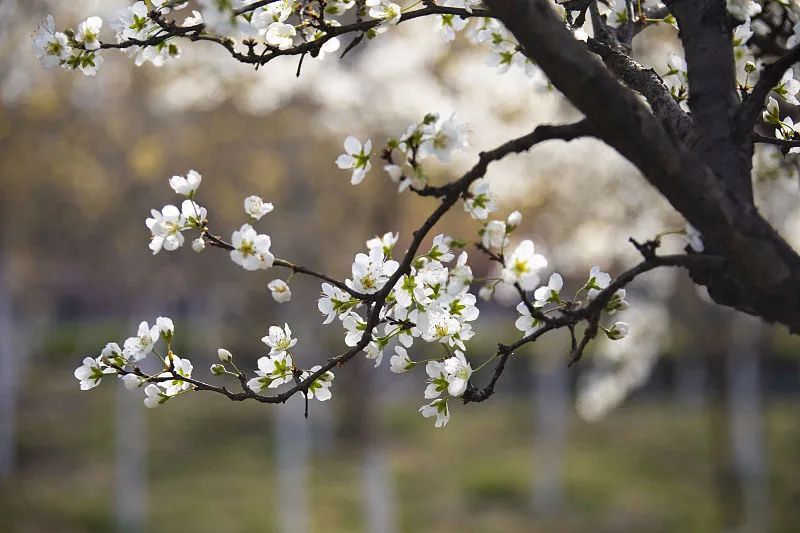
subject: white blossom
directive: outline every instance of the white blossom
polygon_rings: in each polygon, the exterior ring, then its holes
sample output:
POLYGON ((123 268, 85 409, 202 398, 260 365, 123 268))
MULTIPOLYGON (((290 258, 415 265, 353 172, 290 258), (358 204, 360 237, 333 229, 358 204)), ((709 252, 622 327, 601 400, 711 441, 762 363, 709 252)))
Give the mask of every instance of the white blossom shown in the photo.
POLYGON ((367 324, 357 313, 351 312, 343 318, 342 324, 346 331, 345 342, 346 345, 352 347, 356 346, 361 340, 367 324))
POLYGON ((328 283, 321 283, 322 295, 318 302, 318 310, 327 317, 322 324, 330 324, 337 315, 344 319, 349 312, 358 302, 351 298, 349 294, 343 290, 328 283))
POLYGON ((427 385, 423 395, 427 399, 431 399, 438 398, 442 393, 447 391, 449 385, 447 379, 447 373, 443 362, 439 361, 430 361, 426 363, 427 385))
POLYGON ((524 302, 521 302, 517 305, 516 309, 520 315, 515 322, 515 326, 519 331, 523 332, 523 336, 526 337, 535 332, 542 323, 537 318, 533 317, 530 310, 524 302))
POLYGON ((100 360, 105 361, 110 361, 118 358, 122 356, 122 351, 119 345, 115 342, 111 342, 106 344, 106 345, 101 352, 100 360))
POLYGON ((336 165, 343 170, 352 169, 351 184, 356 185, 360 184, 364 179, 367 173, 371 168, 370 158, 372 147, 371 139, 367 139, 363 144, 354 136, 348 136, 344 142, 345 153, 338 156, 336 160, 336 165))
POLYGON ((421 332, 422 338, 427 342, 439 342, 464 349, 464 345, 459 335, 462 329, 462 323, 446 309, 433 307, 427 310, 419 315, 419 320, 417 324, 421 332))
POLYGON ((554 272, 549 279, 548 285, 537 288, 534 293, 534 307, 543 307, 549 303, 560 303, 560 292, 563 286, 563 280, 560 274, 554 272))
POLYGON ((452 152, 456 150, 462 150, 468 147, 467 132, 466 125, 457 119, 454 114, 444 120, 440 119, 431 124, 425 125, 423 129, 423 140, 419 147, 419 157, 424 158, 434 154, 442 163, 450 164, 452 158, 452 152))
POLYGON ((72 49, 69 44, 67 36, 64 33, 55 31, 55 23, 52 15, 48 15, 44 23, 39 25, 38 30, 33 39, 33 46, 35 55, 41 62, 43 66, 48 68, 56 66, 64 62, 72 54, 72 49))
POLYGON ((268 44, 275 46, 282 50, 287 49, 293 46, 294 38, 296 34, 296 30, 293 25, 280 22, 274 22, 265 30, 265 39, 268 44))
POLYGON ((373 0, 367 0, 367 5, 372 7, 370 8, 368 13, 371 18, 381 20, 389 24, 398 24, 402 15, 402 11, 399 5, 387 0, 381 0, 377 1, 373 0))
MULTIPOLYGON (((174 373, 183 378, 191 378, 193 367, 192 363, 188 359, 175 356, 171 358, 172 370, 172 374, 168 372, 161 373, 161 377, 171 377, 174 373)), ((193 384, 177 377, 171 380, 162 382, 161 386, 165 388, 164 393, 168 396, 174 396, 188 390, 193 388, 193 384)))
POLYGON ((255 195, 251 195, 244 199, 244 209, 245 213, 255 220, 259 220, 266 214, 270 213, 274 208, 273 203, 264 202, 262 198, 255 195))
POLYGON ((205 240, 201 237, 199 237, 193 240, 191 245, 193 250, 194 251, 198 253, 202 252, 205 248, 206 247, 205 240))
POLYGON ((466 251, 462 251, 459 255, 456 264, 449 272, 449 278, 447 292, 450 294, 458 294, 471 285, 473 281, 473 274, 469 265, 467 265, 468 255, 466 251))
POLYGON ((454 254, 450 250, 450 244, 452 239, 440 233, 439 235, 435 236, 430 250, 426 255, 429 259, 444 262, 449 262, 454 258, 454 254))
POLYGON ((391 257, 393 249, 399 238, 399 233, 395 232, 387 232, 381 237, 377 236, 368 240, 366 243, 368 250, 380 249, 387 258, 391 257))
POLYGON ((285 324, 283 329, 278 326, 269 326, 268 334, 260 339, 271 348, 270 355, 287 352, 291 348, 296 345, 298 339, 293 339, 291 330, 287 323, 285 324))
POLYGON ((134 374, 126 374, 120 377, 122 381, 125 388, 130 391, 135 390, 140 387, 145 383, 145 379, 141 377, 134 374))
POLYGON ((392 260, 385 260, 384 254, 382 249, 374 248, 369 251, 369 255, 362 253, 356 255, 352 268, 352 279, 347 279, 346 283, 349 288, 362 293, 375 293, 382 289, 388 279, 392 276, 399 266, 399 262, 392 260))
POLYGON ((794 73, 792 68, 787 69, 782 78, 780 83, 773 90, 778 94, 787 102, 793 105, 800 105, 800 102, 797 98, 797 93, 800 92, 800 81, 794 79, 794 73))
POLYGON ((231 241, 234 248, 230 253, 231 259, 245 269, 252 271, 260 269, 266 269, 272 266, 274 261, 274 257, 270 250, 271 244, 271 240, 269 236, 265 234, 257 234, 253 227, 248 224, 244 224, 239 230, 233 232, 231 241))
POLYGON ((84 49, 88 51, 96 50, 100 48, 99 33, 103 25, 103 21, 100 17, 92 16, 78 25, 74 38, 77 43, 82 44, 84 49))
POLYGON ((182 215, 187 224, 196 228, 202 228, 207 219, 207 210, 199 205, 191 199, 187 199, 182 202, 181 207, 182 215))
POLYGON ((158 317, 156 320, 156 326, 160 334, 166 339, 170 339, 174 334, 174 326, 173 322, 170 318, 166 317, 158 317))
POLYGON ((149 408, 155 408, 169 400, 170 396, 165 393, 162 388, 155 384, 149 384, 144 391, 146 396, 144 400, 144 405, 149 408))
POLYGON ((444 37, 445 41, 454 41, 456 32, 461 31, 467 24, 468 20, 459 16, 452 14, 442 14, 435 17, 434 31, 444 37))
POLYGON ((274 300, 279 303, 285 303, 291 300, 291 290, 288 284, 284 281, 280 279, 275 279, 268 283, 268 287, 274 300))
POLYGON ((294 364, 291 355, 284 351, 273 353, 268 357, 261 357, 257 362, 258 369, 255 373, 259 377, 251 378, 247 383, 248 388, 258 393, 267 388, 276 388, 286 383, 290 383, 294 377, 293 370, 294 364))
POLYGON ((464 209, 474 218, 478 220, 485 220, 488 216, 488 214, 496 210, 495 196, 490 190, 489 182, 484 177, 473 182, 468 189, 468 197, 464 203, 464 209))
POLYGON ((732 37, 733 39, 733 45, 736 47, 741 47, 745 46, 753 34, 750 21, 749 20, 744 23, 738 26, 734 29, 732 37))
POLYGON ((451 315, 455 317, 461 322, 475 321, 479 315, 479 311, 475 304, 476 302, 476 296, 466 291, 463 291, 454 295, 448 295, 439 300, 446 305, 451 315))
POLYGON ((186 224, 186 219, 175 205, 167 205, 160 212, 156 210, 151 210, 152 217, 146 219, 146 225, 151 232, 151 240, 149 246, 154 255, 163 249, 169 251, 173 251, 182 246, 184 242, 184 237, 181 232, 184 228, 186 224))
POLYGON ((625 301, 626 295, 626 290, 623 288, 621 288, 616 290, 607 303, 605 309, 610 315, 612 315, 619 311, 623 311, 629 307, 629 302, 625 301))
POLYGON ((600 290, 605 289, 611 283, 611 278, 609 274, 600 270, 599 266, 593 266, 590 270, 589 278, 584 286, 589 289, 588 294, 590 299, 594 298, 600 290))
POLYGON ((390 370, 394 373, 398 374, 407 372, 412 369, 415 363, 409 357, 405 348, 401 346, 394 346, 395 354, 390 359, 390 370))
POLYGON ((509 214, 506 220, 506 225, 508 234, 518 227, 522 219, 522 214, 516 210, 509 214))
POLYGON ((737 18, 743 20, 748 20, 752 17, 760 13, 763 7, 755 0, 727 0, 727 8, 730 13, 737 18))
POLYGON ((146 321, 142 321, 139 325, 138 329, 137 336, 128 338, 124 342, 123 354, 125 358, 132 362, 136 362, 145 358, 153 349, 160 336, 159 327, 155 325, 150 328, 146 321))
MULTIPOLYGON (((332 395, 330 389, 334 376, 333 372, 329 371, 326 371, 315 380, 309 387, 305 395, 309 399, 315 399, 319 401, 325 401, 331 398, 332 395)), ((319 365, 316 365, 309 370, 309 372, 304 372, 302 378, 305 379, 315 372, 323 368, 319 365)))
POLYGON ((539 283, 539 277, 537 272, 547 266, 547 260, 541 255, 535 253, 534 243, 530 240, 523 240, 509 257, 502 271, 502 277, 505 282, 510 284, 519 283, 523 290, 532 290, 539 283))
POLYGON ((186 196, 190 198, 194 195, 202 180, 201 174, 194 170, 190 170, 185 177, 177 175, 173 176, 169 179, 169 183, 172 189, 178 194, 186 196))
POLYGON ((487 223, 481 231, 481 243, 485 249, 496 250, 502 251, 505 247, 507 234, 507 224, 498 220, 492 220, 487 223))
POLYGON ((116 369, 106 366, 101 360, 101 358, 96 359, 91 357, 87 357, 83 360, 83 364, 74 371, 74 376, 80 383, 80 390, 89 390, 99 385, 103 377, 108 374, 116 373, 116 369))
POLYGON ((456 350, 454 356, 449 358, 444 361, 444 368, 447 375, 448 386, 447 390, 449 395, 456 397, 461 396, 465 391, 473 371, 469 362, 467 361, 463 352, 456 350))
POLYGON ((379 343, 375 341, 370 341, 367 345, 365 349, 366 358, 375 361, 375 367, 380 366, 383 358, 383 347, 379 343))
POLYGON ((436 417, 435 424, 436 429, 444 426, 449 422, 450 416, 447 400, 443 398, 437 398, 429 404, 422 406, 419 410, 423 417, 427 418, 435 416, 436 417))
POLYGON ((616 322, 611 328, 604 330, 608 338, 612 340, 619 340, 624 338, 628 335, 629 331, 629 325, 624 322, 616 322))

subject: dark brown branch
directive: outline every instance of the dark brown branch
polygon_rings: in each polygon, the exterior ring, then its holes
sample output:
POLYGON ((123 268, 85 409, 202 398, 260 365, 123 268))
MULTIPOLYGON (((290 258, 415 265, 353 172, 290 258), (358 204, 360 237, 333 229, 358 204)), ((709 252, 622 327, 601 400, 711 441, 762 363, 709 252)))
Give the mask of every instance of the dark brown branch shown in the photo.
POLYGON ((597 334, 601 316, 609 302, 616 292, 630 283, 640 275, 659 267, 678 267, 691 268, 699 265, 706 266, 713 265, 718 266, 725 261, 719 257, 702 254, 678 254, 650 257, 620 275, 582 307, 575 309, 565 309, 557 316, 548 319, 541 328, 514 343, 508 345, 500 344, 495 355, 499 359, 492 377, 485 387, 479 388, 470 383, 462 398, 464 403, 481 402, 489 398, 494 392, 494 388, 506 365, 508 359, 518 348, 535 341, 545 333, 557 329, 568 328, 571 336, 571 357, 568 365, 571 366, 580 359, 589 343, 597 334), (587 326, 580 343, 576 346, 574 327, 582 321, 587 321, 587 326))
MULTIPOLYGON (((273 266, 290 269, 294 273, 299 273, 313 277, 329 283, 347 292, 353 297, 363 301, 370 301, 374 299, 374 295, 370 294, 361 293, 349 287, 344 283, 322 273, 317 272, 311 269, 297 265, 288 261, 280 259, 274 259, 273 266)), ((221 238, 205 230, 204 234, 210 245, 229 251, 235 250, 233 246, 221 238)))
MULTIPOLYGON (((381 321, 380 315, 389 294, 401 277, 410 271, 411 264, 426 236, 441 218, 464 194, 472 182, 483 176, 491 163, 499 160, 510 154, 524 152, 537 143, 552 139, 563 138, 574 138, 581 135, 585 129, 585 125, 578 127, 580 123, 557 126, 544 125, 538 127, 531 133, 509 141, 492 150, 480 153, 478 163, 458 180, 449 184, 443 188, 444 193, 440 204, 414 233, 414 237, 397 270, 390 278, 381 290, 362 299, 370 303, 366 327, 359 342, 353 347, 340 355, 329 358, 320 368, 302 380, 297 380, 294 386, 279 394, 268 396, 259 395, 248 388, 244 376, 239 376, 243 389, 241 393, 230 392, 227 388, 210 385, 191 378, 173 377, 192 384, 199 390, 206 390, 222 394, 235 401, 251 399, 264 403, 282 403, 298 392, 305 393, 314 381, 333 368, 344 364, 364 349, 372 339, 372 333, 381 321)), ((341 288, 343 284, 323 275, 281 260, 275 260, 275 265, 292 269, 330 282, 341 288)), ((212 245, 228 250, 233 250, 232 246, 220 238, 206 232, 206 236, 212 245)), ((147 375, 136 373, 142 377, 147 375)))
MULTIPOLYGON (((224 47, 233 58, 243 63, 261 66, 278 57, 298 55, 309 53, 313 56, 317 54, 323 45, 332 38, 350 33, 358 32, 363 33, 384 23, 384 21, 377 19, 365 20, 342 26, 325 25, 318 28, 325 33, 318 39, 310 41, 282 50, 266 45, 263 53, 257 53, 250 49, 245 53, 235 51, 234 42, 231 38, 205 33, 206 27, 203 23, 182 28, 174 21, 166 21, 158 11, 153 11, 148 15, 165 31, 146 40, 129 39, 121 43, 101 43, 101 49, 125 49, 134 46, 152 46, 160 44, 172 38, 187 38, 193 41, 209 41, 224 47)), ((492 16, 487 10, 477 9, 470 12, 460 8, 440 6, 426 6, 426 7, 404 13, 400 18, 400 22, 433 15, 450 14, 465 18, 492 16)), ((270 2, 257 2, 236 10, 238 14, 250 12, 270 2)))
POLYGON ((761 135, 754 133, 752 138, 754 143, 771 144, 780 147, 784 154, 788 153, 791 148, 800 148, 800 140, 796 139, 780 139, 761 135))
POLYGON ((605 43, 590 37, 587 42, 590 50, 602 58, 607 67, 627 86, 644 96, 656 116, 675 142, 691 144, 693 135, 691 117, 683 111, 660 76, 651 68, 647 68, 634 60, 619 47, 605 43))
POLYGON ((596 135, 631 161, 674 207, 702 234, 708 250, 727 259, 724 269, 701 269, 692 272, 692 278, 709 289, 709 294, 718 303, 785 324, 795 331, 800 329, 800 257, 759 213, 751 201, 717 176, 705 163, 701 155, 674 141, 662 124, 631 90, 625 87, 577 41, 553 12, 548 0, 486 0, 493 14, 503 22, 552 82, 586 117, 596 130, 596 135))
POLYGON ((752 162, 752 150, 749 137, 739 138, 734 135, 736 110, 739 105, 732 34, 726 4, 720 0, 672 0, 667 3, 679 24, 679 36, 683 45, 688 70, 689 102, 697 140, 690 145, 696 154, 700 154, 705 164, 733 191, 747 201, 752 202, 753 195, 750 173, 752 162))

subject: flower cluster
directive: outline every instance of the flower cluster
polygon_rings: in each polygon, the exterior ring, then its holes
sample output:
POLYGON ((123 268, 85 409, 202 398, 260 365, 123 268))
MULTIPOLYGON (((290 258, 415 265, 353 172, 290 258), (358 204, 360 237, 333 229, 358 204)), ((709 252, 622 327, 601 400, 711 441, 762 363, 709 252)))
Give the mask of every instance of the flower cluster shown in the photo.
MULTIPOLYGON (((534 301, 531 306, 525 301, 518 303, 517 310, 520 315, 515 323, 515 327, 522 332, 525 337, 535 333, 547 318, 547 314, 559 310, 573 307, 580 303, 580 296, 585 293, 586 304, 596 299, 611 283, 611 278, 609 274, 600 270, 599 266, 593 266, 590 271, 588 279, 571 300, 562 295, 564 283, 561 275, 557 273, 551 274, 547 284, 539 287, 533 292, 534 301)), ((618 288, 606 301, 603 310, 610 316, 629 307, 629 303, 625 300, 626 292, 625 288, 618 288)), ((616 322, 611 326, 601 328, 610 340, 618 340, 627 336, 630 327, 624 322, 616 322)))
MULTIPOLYGON (((800 122, 796 123, 789 115, 781 119, 779 103, 773 97, 769 97, 767 106, 762 113, 762 117, 765 123, 776 127, 775 132, 776 138, 783 140, 800 140, 800 122)), ((800 153, 800 147, 793 147, 788 149, 788 153, 800 153)))
POLYGON ((125 339, 122 349, 117 342, 109 342, 97 357, 85 357, 82 365, 75 370, 74 375, 79 380, 81 390, 89 390, 99 385, 106 375, 117 375, 129 390, 144 388, 144 404, 148 407, 153 408, 180 394, 193 390, 192 374, 193 366, 190 361, 175 354, 170 347, 175 328, 172 319, 159 316, 151 327, 146 321, 140 323, 136 335, 125 339), (140 368, 140 363, 152 355, 156 355, 163 366, 161 371, 152 375, 145 374, 140 368), (157 348, 160 339, 167 343, 164 355, 157 348))
POLYGON ((85 76, 94 76, 102 65, 103 59, 97 52, 100 47, 98 36, 103 24, 102 18, 94 16, 80 23, 76 30, 68 29, 63 32, 56 31, 53 17, 49 14, 44 23, 40 25, 33 41, 34 52, 45 67, 61 66, 66 69, 79 69, 85 76))
MULTIPOLYGON (((380 366, 387 345, 395 338, 398 343, 390 362, 391 370, 396 373, 405 373, 416 365, 406 351, 418 340, 440 346, 446 355, 454 351, 463 359, 464 344, 475 335, 471 324, 479 315, 475 296, 469 292, 473 279, 466 252, 454 253, 458 243, 442 234, 435 236, 427 252, 415 258, 405 275, 396 276, 399 263, 391 258, 399 236, 393 232, 367 241, 368 253, 358 253, 352 267, 352 278, 346 281, 346 287, 363 294, 386 292, 386 305, 381 311, 378 324, 370 328, 367 319, 359 313, 365 303, 341 288, 327 283, 322 283, 322 294, 318 302, 318 308, 325 317, 324 323, 328 324, 338 317, 345 332, 345 344, 352 347, 362 347, 366 357, 375 361, 375 366, 380 366), (366 333, 370 336, 368 341, 363 340, 366 333), (395 278, 394 285, 386 285, 395 278), (445 266, 455 260, 454 266, 445 266)), ((464 381, 463 387, 451 388, 450 395, 455 396, 462 394, 469 376, 458 368, 449 374, 461 376, 464 381)), ((437 421, 437 427, 445 423, 437 421)), ((426 394, 427 399, 435 398, 426 394)))
MULTIPOLYGON (((186 176, 174 176, 169 179, 169 185, 177 194, 188 197, 182 203, 180 209, 173 205, 167 205, 160 210, 151 210, 151 216, 144 222, 151 233, 150 249, 156 254, 162 250, 173 251, 181 247, 185 242, 184 231, 195 230, 201 234, 192 242, 192 249, 199 253, 205 249, 207 240, 210 239, 207 223, 207 210, 194 201, 198 188, 202 182, 201 174, 191 169, 186 176)), ((245 223, 231 234, 230 254, 231 260, 245 269, 251 271, 271 268, 275 260, 274 256, 271 252, 271 236, 264 234, 260 234, 249 224, 245 223)), ((273 203, 264 202, 260 196, 252 195, 244 199, 244 210, 251 220, 257 221, 274 209, 273 203)), ((274 280, 269 287, 275 299, 280 303, 290 300, 291 293, 286 283, 280 280, 274 280)), ((213 239, 212 243, 219 244, 219 239, 213 239)))
MULTIPOLYGON (((152 253, 181 249, 189 232, 196 231, 190 247, 200 253, 209 245, 227 250, 233 262, 250 271, 268 269, 275 265, 306 273, 324 280, 317 305, 326 325, 339 318, 351 356, 362 352, 378 367, 391 343, 390 371, 405 374, 424 362, 427 379, 421 415, 435 418, 436 427, 447 425, 450 415, 449 399, 462 397, 470 387, 473 369, 465 354, 479 313, 476 296, 472 293, 473 275, 463 243, 439 233, 425 252, 418 252, 417 241, 401 260, 394 259, 399 235, 393 231, 366 241, 367 252, 355 254, 350 277, 342 283, 275 258, 271 250, 271 237, 252 226, 275 208, 256 194, 245 197, 242 206, 248 221, 232 232, 229 243, 209 231, 208 211, 196 201, 202 175, 192 170, 169 179, 170 188, 182 198, 179 205, 168 204, 146 219, 152 253), (415 343, 439 354, 415 362, 409 354, 415 343)), ((259 2, 251 0, 198 0, 198 9, 181 21, 163 18, 189 7, 189 2, 153 0, 133 2, 108 25, 115 31, 116 43, 101 40, 104 20, 91 16, 75 28, 57 32, 53 18, 48 16, 34 38, 34 51, 45 66, 60 66, 93 76, 102 64, 101 50, 114 48, 126 51, 138 66, 148 62, 158 67, 179 55, 178 39, 203 40, 223 45, 235 57, 257 64, 302 46, 314 58, 339 49, 338 29, 354 18, 365 24, 364 37, 374 38, 401 21, 408 10, 433 8, 435 2, 411 3, 406 8, 390 0, 331 0, 314 5, 294 0, 259 2)), ((563 297, 564 279, 556 272, 540 287, 540 274, 549 264, 528 238, 509 248, 511 234, 522 222, 516 210, 504 220, 488 220, 497 207, 488 179, 465 176, 461 182, 433 188, 423 162, 429 158, 448 165, 456 152, 469 148, 468 129, 454 114, 429 113, 406 129, 405 133, 389 139, 380 152, 383 168, 401 192, 407 189, 453 202, 462 199, 464 211, 480 222, 480 249, 498 264, 497 276, 488 278, 479 293, 488 300, 499 287, 518 292, 522 299, 516 326, 527 336, 533 334, 551 312, 571 310, 602 298, 604 312, 611 315, 628 307, 622 287, 609 296, 610 277, 594 267, 589 279, 572 299, 563 297)), ((293 350, 297 343, 288 324, 270 327, 262 340, 269 350, 249 377, 237 368, 230 351, 220 348, 210 372, 215 376, 234 375, 244 391, 235 395, 226 388, 206 384, 192 377, 193 363, 171 351, 175 327, 170 319, 159 316, 154 326, 142 321, 136 335, 119 344, 109 343, 97 357, 87 357, 74 373, 84 391, 95 387, 107 376, 115 373, 129 389, 143 388, 145 406, 154 407, 194 389, 211 390, 239 399, 257 397, 264 391, 293 385, 309 399, 329 400, 334 375, 327 366, 298 367, 293 350), (144 373, 140 364, 154 354, 163 366, 155 373, 144 373), (167 344, 163 353, 158 350, 160 340, 167 344)), ((435 14, 435 30, 449 42, 475 18, 466 34, 473 43, 490 47, 487 63, 503 73, 515 64, 534 78, 540 73, 505 27, 495 19, 475 17, 473 11, 481 7, 481 0, 439 0, 436 5, 463 11, 435 14)), ((373 140, 348 136, 335 165, 350 172, 351 184, 360 185, 372 167, 373 140)), ((277 303, 289 302, 293 293, 286 280, 272 279, 267 288, 277 303)), ((788 72, 775 91, 787 101, 794 100, 800 86, 788 72)), ((626 3, 617 1, 606 12, 612 25, 627 23, 626 3)), ((628 324, 618 322, 602 330, 612 340, 628 334, 628 324)), ((749 21, 736 29, 737 46, 744 47, 752 34, 749 21)), ((781 120, 771 102, 768 111, 779 129, 795 131, 789 119, 781 120)), ((686 66, 677 57, 671 61, 671 75, 686 79, 686 66)), ((553 3, 576 38, 587 39, 581 28, 572 27, 563 7, 553 3)))
MULTIPOLYGON (((421 190, 428 184, 428 177, 420 162, 434 155, 441 163, 451 163, 453 151, 464 150, 469 146, 466 125, 453 115, 444 118, 434 112, 426 115, 421 122, 410 125, 403 136, 389 139, 382 153, 382 157, 385 161, 384 169, 392 180, 399 184, 399 192, 403 191, 410 187, 416 190, 421 190)), ((373 143, 368 139, 362 144, 357 138, 350 136, 344 141, 345 153, 339 156, 336 161, 337 166, 342 169, 352 170, 351 184, 360 184, 372 166, 370 160, 373 143)), ((494 208, 494 197, 488 193, 488 185, 481 185, 482 189, 475 191, 470 197, 473 201, 474 212, 479 213, 488 212, 494 208)))
MULTIPOLYGON (((152 327, 146 322, 141 322, 136 335, 125 340, 122 348, 115 342, 108 343, 98 357, 86 357, 73 374, 79 382, 81 390, 88 390, 98 386, 104 377, 115 374, 122 380, 125 387, 130 390, 144 388, 144 406, 154 408, 177 396, 193 390, 198 386, 211 387, 192 378, 193 365, 189 359, 178 356, 170 349, 175 330, 173 321, 166 317, 158 317, 152 327), (141 368, 141 362, 153 354, 157 356, 161 364, 161 370, 152 374, 145 373, 141 368), (166 345, 165 354, 161 353, 157 347, 159 340, 163 340, 166 345)), ((258 360, 254 378, 246 381, 247 388, 255 395, 268 388, 276 388, 288 383, 306 379, 322 368, 318 365, 306 370, 297 368, 289 351, 297 343, 287 323, 283 328, 271 325, 267 335, 261 339, 270 349, 269 355, 258 360)), ((305 393, 307 398, 325 401, 331 397, 330 387, 334 376, 332 372, 326 371, 309 384, 305 393)), ((211 365, 211 373, 216 376, 230 374, 245 383, 244 376, 234 363, 232 353, 221 347, 217 352, 220 363, 211 365)), ((217 391, 227 391, 223 387, 217 391)))
MULTIPOLYGON (((55 22, 52 16, 48 15, 34 37, 33 44, 35 53, 45 67, 61 66, 66 69, 79 70, 86 76, 94 76, 103 64, 103 58, 100 51, 103 46, 100 36, 104 23, 103 19, 97 16, 91 16, 79 24, 75 30, 70 28, 61 32, 55 31, 55 22)), ((121 11, 110 25, 115 32, 117 43, 126 43, 126 49, 138 67, 148 61, 159 67, 169 58, 176 58, 180 56, 180 50, 174 40, 167 37, 162 37, 163 29, 152 16, 145 2, 139 1, 121 11), (149 45, 135 43, 153 42, 149 45)), ((161 16, 185 8, 189 2, 177 4, 171 0, 151 0, 152 13, 161 16)), ((202 23, 202 17, 198 12, 194 12, 192 17, 186 19, 182 26, 192 26, 202 23)))
POLYGON ((466 359, 463 352, 455 349, 455 355, 442 361, 429 361, 426 366, 426 373, 428 377, 428 384, 424 393, 425 398, 432 401, 418 409, 424 417, 435 417, 435 427, 442 427, 448 423, 450 418, 450 411, 448 403, 449 397, 458 397, 463 395, 467 388, 473 370, 470 364, 466 359), (448 396, 442 397, 442 393, 448 396))

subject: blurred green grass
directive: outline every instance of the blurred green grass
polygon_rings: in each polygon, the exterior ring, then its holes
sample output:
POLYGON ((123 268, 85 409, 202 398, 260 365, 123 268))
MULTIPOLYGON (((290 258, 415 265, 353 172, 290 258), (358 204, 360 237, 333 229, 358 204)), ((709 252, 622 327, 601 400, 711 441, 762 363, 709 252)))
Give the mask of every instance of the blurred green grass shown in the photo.
MULTIPOLYGON (((397 498, 397 514, 401 531, 460 532, 511 531, 715 531, 721 529, 715 495, 708 413, 657 403, 638 403, 621 407, 600 423, 587 423, 571 416, 565 460, 566 506, 558 516, 542 520, 531 511, 531 484, 534 473, 532 440, 533 422, 528 399, 496 398, 480 406, 455 406, 452 423, 441 431, 415 413, 416 404, 395 404, 382 413, 382 435, 397 498)), ((148 425, 149 531, 180 532, 259 532, 275 530, 277 487, 272 417, 281 407, 232 403, 198 393, 145 413, 148 425)), ((56 374, 36 380, 23 395, 20 422, 20 466, 15 476, 0 488, 0 532, 105 531, 114 529, 114 389, 106 384, 91 394, 76 392, 75 384, 56 374)), ((315 441, 309 482, 312 531, 362 531, 362 474, 363 442, 351 435, 336 434, 332 441, 315 441)), ((773 523, 776 531, 794 531, 800 517, 800 427, 794 403, 788 400, 768 404, 765 420, 773 523)))

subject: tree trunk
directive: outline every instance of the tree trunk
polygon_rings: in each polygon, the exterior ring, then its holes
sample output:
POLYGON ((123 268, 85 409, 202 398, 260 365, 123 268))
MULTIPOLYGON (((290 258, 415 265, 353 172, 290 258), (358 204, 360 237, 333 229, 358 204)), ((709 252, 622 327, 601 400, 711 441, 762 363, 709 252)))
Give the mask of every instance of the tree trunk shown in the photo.
POLYGON ((147 459, 148 451, 147 422, 144 411, 141 395, 126 389, 121 382, 116 382, 116 457, 115 506, 117 530, 124 533, 138 533, 148 530, 148 500, 147 459))
POLYGON ((566 435, 568 426, 570 409, 570 395, 567 369, 560 357, 535 357, 532 364, 534 404, 535 412, 534 430, 533 485, 533 505, 535 513, 544 517, 552 517, 560 512, 564 504, 564 454, 567 442, 566 435))
POLYGON ((19 378, 19 367, 17 360, 19 354, 15 350, 15 344, 12 335, 14 328, 13 308, 11 298, 7 260, 0 250, 0 481, 7 479, 13 474, 16 460, 16 418, 17 396, 17 382, 19 378))
POLYGON ((761 344, 763 329, 760 321, 737 313, 731 320, 730 346, 727 358, 727 380, 731 446, 736 473, 742 492, 742 513, 741 530, 749 532, 769 531, 769 492, 767 470, 765 462, 763 426, 760 385, 761 344))

